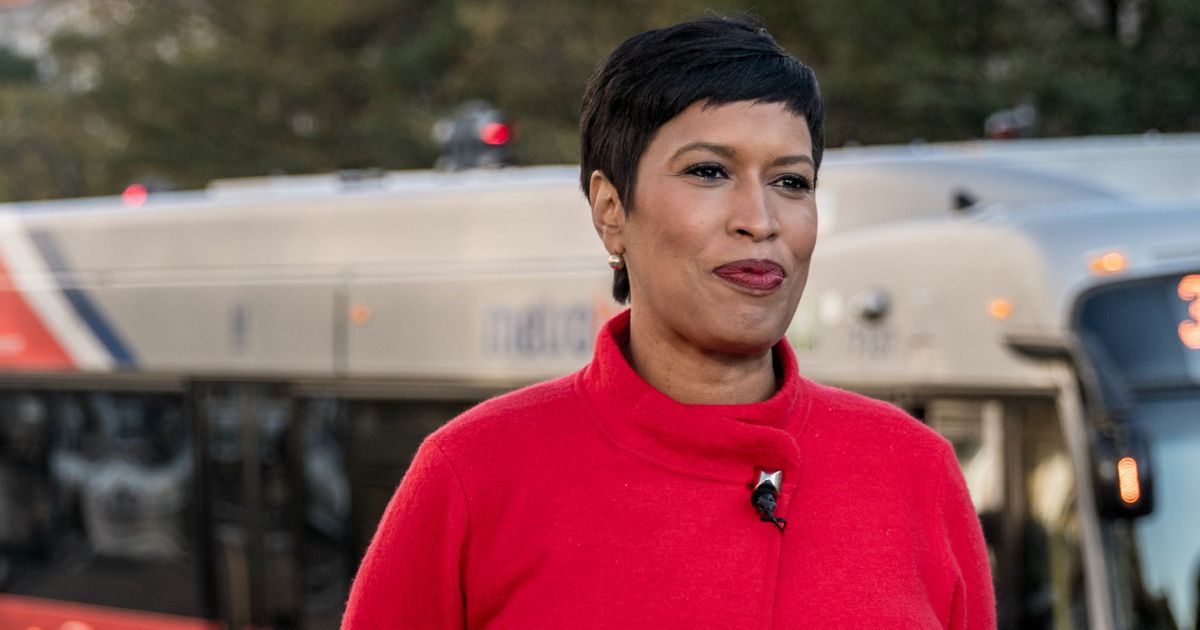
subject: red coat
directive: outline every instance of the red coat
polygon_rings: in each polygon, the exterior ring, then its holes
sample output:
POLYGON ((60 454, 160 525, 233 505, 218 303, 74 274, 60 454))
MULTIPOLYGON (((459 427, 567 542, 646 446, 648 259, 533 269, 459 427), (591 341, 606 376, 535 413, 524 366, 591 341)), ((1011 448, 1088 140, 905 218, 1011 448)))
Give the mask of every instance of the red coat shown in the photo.
POLYGON ((599 337, 593 362, 578 373, 486 401, 427 438, 387 509, 354 582, 343 629, 746 628, 995 628, 994 598, 983 536, 953 453, 945 439, 890 405, 801 379, 786 340, 774 348, 783 384, 773 399, 749 405, 706 406, 678 404, 648 385, 628 366, 619 347, 628 342, 628 312, 611 320, 599 337), (783 470, 777 515, 788 519, 785 532, 761 520, 750 503, 750 484, 759 468, 783 470))

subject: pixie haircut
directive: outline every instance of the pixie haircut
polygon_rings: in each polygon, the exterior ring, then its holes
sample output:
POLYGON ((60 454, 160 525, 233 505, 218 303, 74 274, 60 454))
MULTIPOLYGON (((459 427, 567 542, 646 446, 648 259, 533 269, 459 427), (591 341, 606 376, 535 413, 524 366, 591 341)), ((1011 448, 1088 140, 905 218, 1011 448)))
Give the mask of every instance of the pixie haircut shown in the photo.
MULTIPOLYGON (((743 101, 783 104, 790 113, 804 117, 811 136, 814 165, 819 169, 824 148, 824 109, 814 72, 778 45, 766 29, 745 19, 707 17, 645 32, 628 39, 611 52, 588 81, 581 108, 581 183, 584 195, 588 197, 591 172, 601 170, 615 187, 626 212, 632 211, 637 168, 644 151, 659 128, 698 101, 714 106, 743 101)), ((613 297, 620 303, 628 302, 630 290, 627 270, 614 270, 613 297)))

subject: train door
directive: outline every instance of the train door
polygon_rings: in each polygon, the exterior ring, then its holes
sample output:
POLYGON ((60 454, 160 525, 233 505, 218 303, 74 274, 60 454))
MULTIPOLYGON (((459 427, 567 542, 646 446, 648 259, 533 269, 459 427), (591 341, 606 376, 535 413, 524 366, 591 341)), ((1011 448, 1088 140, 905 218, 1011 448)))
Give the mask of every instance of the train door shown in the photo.
POLYGON ((285 386, 247 382, 194 383, 190 390, 200 451, 200 471, 206 535, 202 541, 206 566, 206 598, 209 605, 230 628, 271 628, 283 630, 299 627, 298 612, 301 592, 298 562, 301 501, 297 491, 298 467, 293 403, 285 386))
POLYGON ((425 436, 471 405, 473 401, 347 399, 334 393, 303 391, 279 384, 235 382, 194 383, 190 390, 201 450, 201 476, 208 535, 205 539, 210 605, 230 628, 269 628, 273 630, 334 630, 339 626, 351 580, 388 500, 425 436))
POLYGON ((209 627, 203 595, 202 501, 196 475, 196 437, 181 394, 174 392, 29 388, 0 390, 0 628, 91 628, 95 630, 134 629, 192 630, 209 627))
POLYGON ((1062 630, 1088 627, 1081 550, 1081 537, 1074 470, 1052 398, 933 398, 919 408, 928 424, 952 442, 983 527, 995 581, 1000 628, 1009 629, 1044 629, 1062 630))

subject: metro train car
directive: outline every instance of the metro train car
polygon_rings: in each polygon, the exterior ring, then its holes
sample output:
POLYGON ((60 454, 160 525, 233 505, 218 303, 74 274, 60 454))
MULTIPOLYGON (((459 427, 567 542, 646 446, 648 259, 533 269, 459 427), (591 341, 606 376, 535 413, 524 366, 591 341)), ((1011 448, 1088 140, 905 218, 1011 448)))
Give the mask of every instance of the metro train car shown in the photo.
MULTIPOLYGON (((0 626, 55 628, 78 621, 94 628, 335 628, 358 560, 391 493, 423 436, 468 407, 492 395, 577 369, 590 358, 595 333, 621 307, 610 300, 608 267, 572 166, 452 173, 383 173, 373 177, 310 176, 218 181, 202 192, 0 205, 0 626)), ((808 376, 893 401, 953 441, 989 538, 1003 627, 1135 628, 1194 619, 1196 578, 1159 557, 1162 540, 1183 554, 1200 549, 1186 506, 1196 466, 1177 453, 1196 443, 1200 350, 1189 345, 1200 295, 1189 293, 1200 274, 1200 213, 1147 207, 1085 180, 1002 164, 830 152, 817 190, 822 229, 809 285, 789 335, 808 376)))

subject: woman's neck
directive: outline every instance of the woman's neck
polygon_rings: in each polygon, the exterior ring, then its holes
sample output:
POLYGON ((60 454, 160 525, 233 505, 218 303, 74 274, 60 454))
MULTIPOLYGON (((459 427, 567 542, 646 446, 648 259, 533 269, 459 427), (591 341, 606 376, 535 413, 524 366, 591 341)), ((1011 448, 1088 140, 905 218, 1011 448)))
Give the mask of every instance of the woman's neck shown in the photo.
POLYGON ((774 395, 778 388, 771 348, 756 354, 739 354, 704 351, 680 338, 667 338, 631 325, 629 345, 623 351, 632 368, 650 385, 678 402, 686 404, 745 404, 763 401, 774 395))

